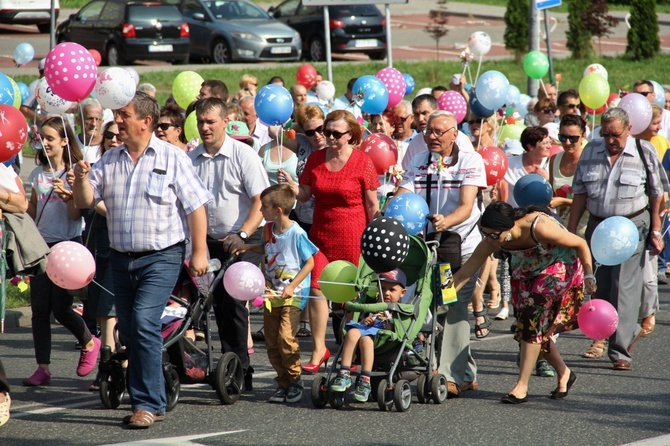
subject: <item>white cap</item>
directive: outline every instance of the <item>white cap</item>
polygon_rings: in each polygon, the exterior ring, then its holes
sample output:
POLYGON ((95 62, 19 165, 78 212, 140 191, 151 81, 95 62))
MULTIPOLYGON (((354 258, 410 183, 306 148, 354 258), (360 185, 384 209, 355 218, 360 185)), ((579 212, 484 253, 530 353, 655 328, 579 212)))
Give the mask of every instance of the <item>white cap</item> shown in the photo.
POLYGON ((451 79, 451 84, 455 85, 459 85, 460 84, 460 80, 462 75, 460 74, 454 74, 451 79))
POLYGON ((38 64, 38 70, 44 70, 46 61, 46 58, 44 58, 40 60, 38 64))
POLYGON ((516 139, 505 138, 503 149, 507 155, 523 155, 524 151, 520 141, 516 139))
POLYGON ((427 87, 426 88, 422 88, 416 92, 415 98, 416 97, 425 94, 430 94, 432 93, 432 89, 427 87))
POLYGON ((558 140, 559 128, 559 124, 557 123, 551 122, 544 125, 543 124, 543 128, 547 129, 548 133, 548 134, 552 139, 557 140, 558 140))

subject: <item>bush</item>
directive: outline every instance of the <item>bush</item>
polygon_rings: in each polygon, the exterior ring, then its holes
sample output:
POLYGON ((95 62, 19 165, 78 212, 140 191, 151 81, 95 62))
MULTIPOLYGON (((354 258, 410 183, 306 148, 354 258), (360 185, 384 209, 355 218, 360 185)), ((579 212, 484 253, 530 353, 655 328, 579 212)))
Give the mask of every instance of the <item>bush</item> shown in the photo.
POLYGON ((647 59, 653 57, 660 52, 659 26, 655 8, 656 0, 631 0, 630 19, 630 28, 627 35, 627 43, 626 54, 635 60, 647 59))
POLYGON ((520 62, 523 55, 529 51, 529 26, 530 8, 528 0, 509 0, 504 17, 506 28, 504 34, 504 40, 506 49, 513 51, 517 62, 520 62))
POLYGON ((591 40, 592 36, 591 32, 584 25, 584 17, 589 7, 589 3, 582 0, 569 0, 568 5, 568 17, 569 27, 566 33, 567 39, 566 47, 571 50, 573 59, 584 59, 589 58, 593 53, 593 49, 591 40))

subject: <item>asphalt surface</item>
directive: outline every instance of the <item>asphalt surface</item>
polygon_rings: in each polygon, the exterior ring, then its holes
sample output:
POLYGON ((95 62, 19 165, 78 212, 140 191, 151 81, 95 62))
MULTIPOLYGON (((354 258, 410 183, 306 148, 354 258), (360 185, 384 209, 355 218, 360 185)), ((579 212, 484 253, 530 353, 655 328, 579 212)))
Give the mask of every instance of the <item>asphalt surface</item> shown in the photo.
MULTIPOLYGON (((591 342, 578 331, 561 335, 558 345, 566 361, 578 378, 568 397, 562 401, 549 400, 549 393, 556 385, 555 378, 532 377, 530 385, 529 402, 518 406, 503 405, 498 400, 514 386, 517 372, 515 358, 518 348, 509 331, 512 320, 494 321, 491 335, 482 340, 472 339, 472 347, 479 369, 479 390, 465 393, 440 405, 419 404, 415 396, 409 412, 380 413, 376 403, 349 404, 342 410, 314 408, 307 390, 300 403, 291 406, 266 403, 274 388, 274 373, 268 361, 263 343, 256 343, 251 361, 256 370, 253 393, 242 397, 234 406, 221 406, 212 388, 205 385, 183 385, 179 403, 166 419, 147 430, 135 431, 124 429, 120 419, 130 412, 126 400, 118 410, 107 410, 101 405, 98 395, 86 390, 93 377, 79 378, 74 374, 78 353, 74 348, 75 339, 61 326, 53 325, 52 386, 31 388, 21 386, 21 381, 35 370, 30 326, 9 328, 0 338, 0 353, 12 387, 12 419, 0 432, 0 444, 7 446, 42 445, 91 445, 114 444, 152 445, 200 444, 207 445, 312 445, 317 444, 416 445, 563 445, 572 444, 595 445, 670 445, 670 357, 668 349, 670 338, 670 286, 661 286, 661 305, 654 332, 636 343, 632 372, 613 371, 608 359, 585 359, 580 356, 591 342)), ((309 359, 311 340, 300 340, 303 360, 309 359)), ((252 329, 258 330, 262 323, 261 315, 252 314, 252 329)), ((328 344, 333 352, 337 347, 329 330, 328 344)), ((311 376, 303 375, 307 389, 311 383, 311 376)))

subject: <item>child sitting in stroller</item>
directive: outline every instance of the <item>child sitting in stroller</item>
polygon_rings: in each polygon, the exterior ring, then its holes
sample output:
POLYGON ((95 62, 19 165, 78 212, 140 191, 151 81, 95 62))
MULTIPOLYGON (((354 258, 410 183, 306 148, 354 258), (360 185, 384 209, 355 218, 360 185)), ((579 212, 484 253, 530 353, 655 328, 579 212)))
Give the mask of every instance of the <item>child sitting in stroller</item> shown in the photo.
MULTIPOLYGON (((374 359, 374 338, 380 329, 391 330, 393 326, 393 320, 388 310, 380 313, 367 315, 361 322, 349 321, 345 327, 347 331, 344 342, 341 359, 341 366, 337 376, 330 388, 333 392, 345 392, 352 384, 350 373, 352 360, 357 346, 359 347, 361 363, 361 375, 354 393, 355 399, 360 402, 366 402, 371 392, 370 380, 374 359)), ((401 269, 396 269, 379 275, 381 287, 383 302, 398 303, 406 293, 406 275, 401 269)))

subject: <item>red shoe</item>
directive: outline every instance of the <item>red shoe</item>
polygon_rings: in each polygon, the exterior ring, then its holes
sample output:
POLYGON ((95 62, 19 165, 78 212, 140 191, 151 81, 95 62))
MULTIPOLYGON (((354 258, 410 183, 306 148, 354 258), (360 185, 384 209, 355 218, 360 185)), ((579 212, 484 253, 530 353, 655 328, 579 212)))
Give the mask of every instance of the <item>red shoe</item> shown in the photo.
POLYGON ((302 366, 302 369, 307 372, 312 373, 316 373, 320 370, 321 365, 329 359, 331 355, 329 349, 326 349, 325 353, 323 357, 318 364, 313 364, 309 363, 302 366))
POLYGON ((98 357, 101 347, 101 342, 99 338, 93 336, 94 345, 91 349, 87 350, 82 349, 80 353, 80 357, 76 373, 79 376, 85 376, 91 373, 95 369, 97 362, 98 357))
POLYGON ((41 367, 38 367, 35 373, 30 377, 23 380, 22 383, 25 386, 45 386, 51 384, 51 374, 41 367))

